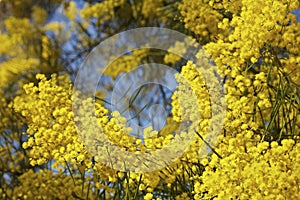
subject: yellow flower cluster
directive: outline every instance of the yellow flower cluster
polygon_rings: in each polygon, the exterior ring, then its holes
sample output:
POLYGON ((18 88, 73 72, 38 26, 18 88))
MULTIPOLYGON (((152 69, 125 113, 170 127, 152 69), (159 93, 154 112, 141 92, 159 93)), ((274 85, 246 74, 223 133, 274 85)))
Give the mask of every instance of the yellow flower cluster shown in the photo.
POLYGON ((75 20, 76 16, 79 14, 79 10, 76 7, 76 3, 73 1, 69 2, 69 3, 67 7, 65 7, 64 11, 65 15, 69 18, 67 19, 74 20, 75 20))
MULTIPOLYGON (((260 57, 262 57, 262 52, 264 52, 267 58, 272 60, 275 58, 268 58, 266 54, 270 51, 274 54, 275 49, 272 49, 272 47, 284 48, 288 45, 290 38, 294 38, 295 33, 290 33, 287 37, 287 30, 292 29, 294 30, 296 25, 295 22, 295 16, 289 13, 300 6, 296 1, 258 1, 244 0, 240 2, 242 6, 239 13, 233 15, 232 19, 224 17, 222 21, 218 22, 218 27, 223 30, 225 34, 219 34, 219 39, 217 42, 208 44, 205 47, 212 56, 214 60, 219 67, 223 64, 222 71, 226 71, 226 66, 230 66, 229 70, 235 71, 240 70, 244 70, 245 66, 245 63, 249 62, 254 63, 258 62, 260 57), (294 22, 291 26, 289 25, 290 21, 294 22), (229 33, 225 31, 231 29, 229 33), (285 34, 285 38, 281 36, 285 34), (270 46, 266 46, 267 43, 270 46)), ((278 64, 273 61, 273 65, 278 65, 278 64)))
POLYGON ((14 58, 0 64, 0 72, 3 76, 0 81, 0 87, 5 87, 9 85, 11 81, 15 79, 16 78, 16 74, 21 76, 24 72, 24 71, 31 70, 35 68, 39 65, 39 60, 37 59, 32 58, 26 59, 14 58))
POLYGON ((48 200, 54 199, 58 197, 62 199, 77 199, 86 198, 91 199, 95 198, 91 192, 87 197, 87 187, 82 188, 81 180, 77 177, 75 181, 69 176, 61 171, 56 173, 51 170, 42 169, 38 172, 34 172, 33 170, 29 170, 23 174, 19 177, 20 185, 15 188, 16 197, 23 199, 50 199, 48 200))
MULTIPOLYGON (((185 152, 181 159, 183 161, 193 163, 198 163, 201 156, 205 151, 206 145, 202 140, 211 139, 215 140, 219 133, 215 132, 208 132, 210 127, 217 127, 210 124, 213 123, 221 123, 223 116, 214 112, 215 116, 212 116, 212 110, 211 104, 212 98, 218 98, 222 99, 222 97, 215 93, 215 86, 211 85, 210 91, 209 91, 205 81, 213 82, 214 76, 210 70, 210 69, 201 68, 189 61, 184 67, 183 65, 180 75, 177 74, 176 78, 179 83, 177 90, 173 93, 172 100, 172 112, 174 121, 181 123, 187 123, 191 122, 190 124, 186 124, 187 126, 188 134, 195 134, 195 130, 200 137, 197 136, 190 146, 185 152), (204 80, 204 76, 208 77, 210 79, 204 80), (214 93, 215 97, 209 94, 214 93)), ((215 109, 219 110, 218 106, 223 106, 221 105, 214 105, 215 109)), ((204 67, 207 63, 204 64, 200 67, 204 67)), ((200 52, 198 56, 202 56, 200 52)))
MULTIPOLYGON (((2 1, 4 3, 9 4, 9 8, 12 9, 8 11, 14 16, 15 16, 18 18, 29 18, 30 16, 33 12, 37 12, 34 7, 36 7, 36 5, 42 5, 40 4, 42 3, 31 0, 25 1, 27 0, 10 0, 6 1, 2 1)), ((58 3, 60 3, 63 1, 61 0, 50 0, 47 2, 47 6, 53 6, 58 3)), ((40 14, 44 14, 43 10, 42 12, 41 10, 40 14)), ((43 16, 38 16, 39 18, 43 16)), ((1 3, 1 0, 0 2, 1 3)))
POLYGON ((182 84, 178 86, 178 90, 174 92, 172 104, 173 108, 172 111, 174 120, 179 122, 183 120, 180 119, 184 112, 191 112, 188 116, 191 117, 190 121, 197 119, 198 116, 190 116, 192 113, 194 105, 198 102, 199 109, 203 110, 203 116, 209 117, 210 109, 209 94, 205 86, 204 80, 197 70, 195 65, 188 61, 187 65, 182 67, 181 76, 177 75, 178 82, 182 84), (197 102, 190 102, 189 99, 195 100, 197 102), (190 97, 196 95, 197 99, 190 97))
POLYGON ((195 186, 195 199, 211 198, 224 199, 281 199, 290 198, 295 199, 299 198, 298 164, 292 162, 300 158, 296 155, 300 144, 291 139, 297 139, 300 125, 299 113, 299 92, 295 83, 299 82, 299 70, 297 66, 299 59, 299 47, 297 38, 300 32, 299 26, 294 17, 290 12, 299 7, 299 1, 256 1, 248 0, 226 1, 211 0, 194 2, 184 0, 180 8, 185 26, 197 34, 202 42, 205 35, 200 28, 196 32, 196 27, 213 25, 217 27, 210 36, 212 36, 204 47, 207 52, 211 55, 224 81, 224 87, 226 92, 227 110, 223 134, 219 137, 220 143, 208 158, 200 162, 207 167, 202 177, 195 176, 194 180, 198 180, 195 186), (188 8, 186 1, 193 5, 205 4, 207 11, 199 12, 186 12, 188 8), (207 23, 203 16, 211 11, 216 13, 214 23, 207 23))
MULTIPOLYGON (((56 164, 65 164, 65 162, 80 163, 88 156, 79 138, 74 122, 73 118, 71 97, 72 91, 71 83, 66 76, 62 76, 58 77, 55 75, 48 81, 44 75, 38 74, 36 78, 40 81, 37 87, 32 83, 24 85, 25 94, 21 96, 16 97, 14 101, 14 109, 25 117, 28 122, 28 128, 26 132, 28 135, 28 141, 22 144, 23 148, 25 149, 29 148, 31 158, 30 165, 41 165, 46 163, 51 159, 55 159, 56 164)), ((86 166, 91 166, 91 161, 85 160, 86 166)))
POLYGON ((197 1, 191 0, 184 0, 179 6, 180 13, 182 16, 182 20, 184 24, 186 29, 190 29, 192 31, 196 34, 200 36, 198 39, 202 42, 206 43, 211 40, 212 40, 217 36, 220 31, 218 28, 218 24, 221 20, 222 19, 222 15, 218 12, 215 10, 208 4, 209 0, 201 0, 197 1))
POLYGON ((191 39, 192 40, 194 39, 192 38, 186 38, 184 42, 180 41, 176 41, 174 45, 169 48, 167 53, 164 57, 164 62, 167 63, 174 64, 180 61, 183 58, 180 55, 184 55, 188 50, 188 48, 191 46, 188 46, 193 44, 189 44, 191 39), (172 52, 177 52, 181 54, 179 55, 173 54, 175 53, 172 52))
POLYGON ((154 1, 150 0, 145 0, 141 2, 142 6, 141 12, 144 17, 147 18, 151 19, 152 18, 158 16, 159 12, 159 10, 162 6, 163 4, 163 0, 158 0, 154 1))
POLYGON ((299 186, 299 169, 300 157, 298 153, 300 149, 300 143, 295 143, 294 140, 282 140, 280 146, 277 142, 267 143, 269 142, 256 143, 251 141, 251 134, 240 136, 234 138, 224 138, 217 151, 222 153, 223 157, 221 160, 214 155, 210 158, 210 162, 206 166, 206 170, 195 186, 195 198, 199 199, 216 197, 216 199, 273 199, 297 199, 300 197, 299 186))
POLYGON ((37 6, 35 6, 33 7, 32 18, 35 22, 35 23, 39 24, 43 24, 46 21, 47 17, 47 11, 37 6))
POLYGON ((29 40, 33 37, 34 33, 32 29, 32 25, 30 23, 29 19, 19 19, 12 17, 10 17, 5 20, 5 27, 8 33, 10 33, 11 34, 4 33, 0 34, 1 35, 1 39, 4 43, 0 48, 0 52, 9 56, 17 56, 18 54, 21 58, 20 53, 22 56, 27 55, 21 48, 17 48, 18 46, 19 45, 23 43, 23 39, 25 38, 29 40))
POLYGON ((109 76, 115 79, 121 72, 129 72, 134 69, 141 64, 142 60, 147 56, 149 52, 149 48, 143 48, 135 50, 134 50, 128 55, 124 55, 118 58, 111 63, 103 72, 104 74, 109 76))
POLYGON ((114 8, 115 8, 124 4, 125 0, 104 0, 104 1, 91 5, 87 5, 86 7, 81 10, 80 9, 80 14, 83 19, 94 18, 98 19, 97 20, 97 24, 101 25, 103 23, 108 20, 111 20, 114 16, 114 8))
MULTIPOLYGON (((88 140, 83 144, 80 137, 77 132, 73 118, 71 95, 73 91, 69 79, 65 76, 59 76, 53 75, 49 81, 44 75, 38 74, 36 78, 39 80, 38 85, 31 83, 24 85, 25 94, 15 98, 13 105, 14 109, 22 114, 26 119, 28 124, 28 128, 26 132, 28 136, 28 141, 22 144, 23 148, 29 150, 30 162, 31 165, 41 165, 46 164, 50 161, 55 161, 52 165, 53 169, 61 169, 61 166, 81 171, 83 173, 88 171, 94 175, 93 183, 97 189, 104 189, 112 193, 117 192, 100 183, 100 181, 107 181, 116 182, 125 175, 102 164, 98 156, 94 157, 94 163, 91 162, 91 157, 87 152, 84 145, 88 145, 88 140)), ((149 127, 144 130, 145 135, 144 144, 141 140, 129 135, 130 130, 126 125, 126 119, 116 111, 112 113, 112 118, 108 117, 108 110, 96 102, 95 107, 95 112, 99 124, 111 142, 119 146, 120 150, 126 150, 134 152, 140 152, 153 151, 162 148, 170 142, 173 138, 172 134, 177 125, 173 123, 171 119, 167 120, 169 124, 161 131, 161 134, 149 127)), ((176 180, 176 176, 185 170, 180 170, 173 175, 171 168, 161 171, 157 171, 143 175, 141 189, 150 192, 160 184, 161 176, 165 177, 170 185, 176 180)), ((131 173, 128 184, 134 189, 139 179, 138 174, 131 173)), ((92 134, 88 130, 82 136, 86 138, 96 136, 92 134)), ((179 168, 185 167, 181 165, 172 167, 175 171, 179 168)), ((22 193, 23 197, 33 195, 26 193, 22 193)), ((42 177, 41 172, 34 175, 42 177)), ((87 121, 87 127, 92 122, 87 121)), ((86 102, 90 101, 89 98, 86 102)))
POLYGON ((50 30, 57 34, 60 34, 62 30, 62 25, 55 22, 45 24, 46 15, 46 11, 39 7, 35 6, 32 13, 32 19, 36 22, 35 26, 31 23, 29 18, 24 18, 8 17, 5 21, 5 27, 6 31, 2 33, 0 31, 0 39, 2 43, 0 47, 0 52, 3 59, 0 64, 1 79, 0 83, 0 87, 6 87, 20 81, 21 79, 30 78, 26 76, 31 73, 41 72, 46 73, 58 68, 57 63, 57 59, 59 55, 59 49, 54 49, 53 43, 48 36, 46 36, 45 32, 50 30))
POLYGON ((7 105, 6 99, 4 97, 3 91, 0 90, 0 111, 1 109, 0 116, 1 119, 0 124, 0 131, 3 132, 7 126, 9 122, 9 116, 6 116, 5 113, 6 109, 8 108, 7 105))
POLYGON ((177 131, 177 127, 170 119, 169 122, 171 124, 166 125, 160 132, 153 130, 153 128, 151 126, 144 129, 144 142, 146 147, 152 151, 154 151, 157 149, 161 149, 171 142, 170 141, 174 139, 174 136, 171 134, 174 133, 177 131))

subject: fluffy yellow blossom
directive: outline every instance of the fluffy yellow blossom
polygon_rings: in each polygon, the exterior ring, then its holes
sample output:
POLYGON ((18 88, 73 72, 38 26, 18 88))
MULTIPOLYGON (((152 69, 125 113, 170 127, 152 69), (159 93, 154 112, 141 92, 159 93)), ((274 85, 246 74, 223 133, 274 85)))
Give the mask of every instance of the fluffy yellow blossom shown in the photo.
POLYGON ((255 143, 243 139, 241 140, 235 140, 236 143, 230 143, 228 148, 227 145, 218 147, 217 151, 223 152, 223 158, 218 162, 210 162, 201 178, 199 180, 203 184, 195 184, 196 199, 216 197, 218 199, 223 199, 239 197, 241 199, 248 199, 254 196, 258 196, 264 199, 270 199, 288 197, 296 200, 300 196, 299 189, 299 179, 296 177, 299 172, 299 156, 294 157, 295 153, 299 151, 300 145, 292 140, 283 140, 281 145, 274 141, 270 147, 267 142, 263 143, 259 143, 256 147, 255 143), (230 149, 235 149, 237 145, 243 146, 243 148, 229 153, 230 149), (233 148, 229 148, 232 144, 233 148), (246 142, 251 143, 250 145, 246 142))
POLYGON ((206 0, 201 0, 197 1, 191 0, 184 0, 179 6, 180 13, 182 16, 182 20, 185 26, 185 28, 189 29, 195 33, 196 34, 201 36, 201 40, 206 43, 208 41, 212 39, 217 36, 219 31, 218 27, 218 23, 222 20, 222 15, 215 10, 209 5, 208 5, 206 0))
POLYGON ((144 200, 152 200, 153 196, 153 194, 149 193, 148 193, 144 196, 144 200))
MULTIPOLYGON (((26 199, 52 199, 57 197, 64 198, 75 199, 81 197, 85 197, 88 189, 87 187, 82 188, 79 177, 76 177, 77 180, 75 185, 71 177, 61 172, 55 173, 50 170, 40 170, 39 172, 35 172, 32 170, 30 170, 25 173, 21 175, 19 179, 21 184, 15 188, 15 192, 19 198, 26 199), (64 187, 60 187, 63 183, 64 187), (85 191, 82 194, 82 189, 85 191)), ((90 198, 96 198, 90 192, 88 196, 90 198)))
POLYGON ((65 9, 64 11, 66 16, 71 20, 75 20, 76 17, 79 13, 78 9, 76 7, 76 3, 73 1, 71 1, 65 9))
POLYGON ((84 9, 80 10, 80 14, 84 19, 93 17, 98 19, 97 23, 100 24, 104 23, 105 21, 110 20, 113 18, 114 14, 114 8, 119 6, 123 4, 126 1, 122 0, 105 0, 105 1, 97 3, 93 5, 87 5, 84 9))
POLYGON ((133 50, 130 54, 121 56, 112 62, 103 72, 106 75, 108 75, 112 77, 112 78, 116 78, 121 72, 129 72, 133 70, 135 68, 140 65, 142 60, 146 57, 149 52, 149 48, 143 48, 141 49, 133 50))
POLYGON ((56 160, 56 164, 63 164, 67 161, 70 161, 74 159, 79 163, 87 158, 85 149, 81 143, 73 120, 71 96, 72 92, 72 89, 67 77, 58 77, 53 74, 51 80, 47 80, 44 75, 39 74, 35 77, 40 80, 38 87, 31 84, 24 85, 25 94, 22 96, 16 97, 14 101, 14 109, 22 114, 27 120, 29 122, 27 132, 29 136, 28 141, 22 145, 23 147, 30 148, 30 152, 32 159, 31 163, 40 165, 48 162, 50 158, 54 158, 56 160))
POLYGON ((154 1, 150 0, 146 0, 142 2, 142 8, 141 12, 143 16, 144 15, 145 18, 152 18, 159 15, 159 10, 162 6, 163 4, 163 0, 158 0, 154 1))
POLYGON ((46 10, 43 9, 37 6, 34 6, 33 8, 32 17, 34 21, 38 24, 42 24, 46 21, 47 15, 47 14, 46 10))

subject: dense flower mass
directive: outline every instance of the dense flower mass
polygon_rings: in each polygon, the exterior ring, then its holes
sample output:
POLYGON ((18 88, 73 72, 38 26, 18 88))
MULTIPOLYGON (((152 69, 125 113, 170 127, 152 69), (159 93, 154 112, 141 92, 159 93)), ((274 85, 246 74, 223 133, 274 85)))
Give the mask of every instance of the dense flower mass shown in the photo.
MULTIPOLYGON (((91 0, 71 1, 50 0, 46 2, 29 0, 0 0, 0 184, 0 199, 177 199, 300 199, 300 87, 300 24, 294 12, 300 7, 300 0, 193 0, 121 1, 111 0, 95 1, 91 0), (186 46, 186 41, 178 41, 165 47, 170 51, 155 50, 145 44, 143 48, 130 51, 112 61, 102 73, 104 77, 99 84, 105 88, 105 92, 96 89, 95 94, 85 95, 73 86, 80 65, 89 52, 105 39, 122 31, 137 27, 165 27, 184 33, 203 46, 201 50, 186 46), (125 117, 125 110, 114 110, 114 104, 106 99, 113 97, 114 87, 123 76, 139 66, 148 63, 162 63, 176 70, 175 79, 178 83, 174 91, 168 91, 162 87, 138 87, 132 97, 123 96, 119 101, 129 101, 128 108, 131 118, 125 117), (148 110, 155 104, 162 104, 168 112, 164 126, 157 131, 153 120, 144 126, 148 110), (133 121, 140 125, 135 136, 131 126, 133 121), (190 52, 195 53, 190 61, 182 58, 190 52), (136 167, 132 170, 126 169, 126 162, 136 167), (143 170, 155 165, 162 166, 153 170, 143 170), (154 161, 139 158, 149 158, 158 154, 154 161), (190 144, 181 152, 177 151, 186 144, 190 144), (176 155, 172 162, 165 161, 176 155), (159 154, 165 148, 167 153, 159 154), (126 153, 127 157, 117 157, 126 153)), ((163 78, 166 74, 152 71, 156 79, 163 78)))
POLYGON ((283 139, 280 146, 277 141, 270 143, 266 142, 259 143, 251 141, 250 134, 234 138, 226 139, 224 138, 217 150, 224 157, 220 159, 214 155, 206 166, 206 170, 195 185, 195 199, 211 198, 218 194, 217 199, 228 199, 232 198, 247 199, 251 198, 262 199, 284 199, 288 198, 297 199, 299 196, 299 143, 295 144, 294 140, 283 139), (237 149, 237 145, 244 148, 237 149), (202 192, 207 190, 207 194, 202 192))

